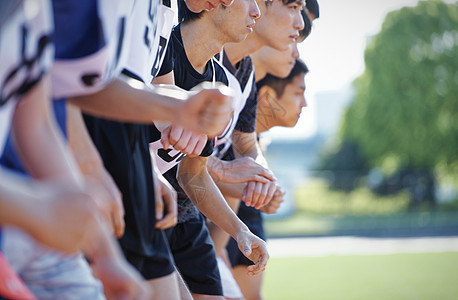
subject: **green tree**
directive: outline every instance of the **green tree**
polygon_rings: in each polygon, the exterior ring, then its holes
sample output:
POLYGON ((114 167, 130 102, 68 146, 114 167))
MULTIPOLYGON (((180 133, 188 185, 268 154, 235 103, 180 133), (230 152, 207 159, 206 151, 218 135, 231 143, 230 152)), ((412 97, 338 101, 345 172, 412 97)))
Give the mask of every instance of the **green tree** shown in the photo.
POLYGON ((448 4, 436 0, 419 2, 416 7, 406 7, 388 14, 379 33, 370 40, 365 52, 365 71, 354 83, 356 93, 355 100, 345 113, 341 130, 341 140, 357 143, 371 166, 391 167, 391 172, 402 167, 431 170, 438 166, 453 172, 458 171, 458 3, 448 4))

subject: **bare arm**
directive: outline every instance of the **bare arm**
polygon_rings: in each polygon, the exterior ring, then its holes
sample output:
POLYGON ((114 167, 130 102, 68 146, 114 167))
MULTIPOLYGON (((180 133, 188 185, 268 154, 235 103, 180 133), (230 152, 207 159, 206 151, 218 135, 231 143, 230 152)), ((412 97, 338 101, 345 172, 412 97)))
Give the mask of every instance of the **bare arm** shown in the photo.
MULTIPOLYGON (((226 246, 228 242, 230 237, 227 233, 217 226, 212 222, 208 222, 208 228, 212 239, 214 243, 215 249, 217 256, 222 256, 224 252, 226 246)), ((231 208, 234 212, 237 212, 240 205, 240 198, 234 198, 225 196, 226 201, 231 208)))
POLYGON ((243 192, 242 200, 246 203, 247 206, 252 206, 258 209, 267 204, 272 198, 276 188, 276 180, 272 172, 268 170, 267 163, 259 148, 256 137, 256 133, 247 133, 236 130, 235 129, 232 135, 234 153, 236 160, 248 157, 252 159, 251 164, 252 165, 262 166, 261 170, 264 170, 265 174, 269 174, 269 176, 262 176, 267 179, 267 182, 255 181, 249 181, 243 192))
POLYGON ((124 260, 116 243, 101 218, 95 199, 97 199, 97 190, 85 185, 83 178, 74 159, 57 127, 50 107, 47 76, 40 80, 22 99, 15 111, 12 123, 12 134, 20 156, 24 164, 33 176, 41 181, 46 180, 52 181, 55 186, 44 191, 32 189, 33 195, 22 193, 17 190, 18 185, 7 186, 0 194, 4 196, 13 193, 19 193, 15 200, 22 199, 22 207, 9 206, 4 212, 16 211, 15 220, 23 223, 26 216, 25 223, 19 224, 39 240, 56 248, 62 248, 70 250, 81 250, 96 261, 96 268, 106 289, 117 295, 126 295, 130 298, 135 299, 144 293, 148 293, 142 284, 140 275, 124 260), (31 212, 29 203, 34 204, 31 212), (43 201, 32 201, 35 198, 43 201))
POLYGON ((249 181, 258 181, 263 183, 267 183, 270 181, 275 181, 276 179, 274 175, 271 171, 255 161, 251 156, 245 156, 228 161, 222 160, 216 157, 210 156, 208 162, 208 168, 212 177, 216 182, 220 181, 234 184, 245 183, 249 181))
POLYGON ((25 179, 0 169, 0 224, 17 226, 32 235, 35 239, 49 247, 70 253, 80 249, 86 230, 90 229, 95 213, 93 200, 86 194, 68 185, 60 183, 42 182, 38 183, 29 179, 25 179), (65 201, 61 200, 65 197, 65 201))
POLYGON ((142 123, 151 123, 155 121, 164 121, 171 122, 197 132, 214 136, 223 131, 232 114, 232 92, 228 87, 208 88, 204 89, 198 93, 189 93, 182 90, 161 88, 151 89, 145 87, 142 83, 136 82, 138 89, 120 79, 116 79, 99 92, 89 95, 71 98, 71 102, 81 108, 84 112, 101 117, 120 121, 142 123))
POLYGON ((248 133, 242 132, 235 129, 232 135, 234 153, 236 158, 241 157, 245 157, 247 156, 253 158, 256 162, 260 164, 266 168, 268 167, 267 162, 259 148, 257 140, 256 132, 248 133))
POLYGON ((55 122, 54 115, 51 111, 50 98, 47 82, 49 78, 45 77, 30 91, 23 97, 14 114, 12 125, 12 134, 19 155, 26 168, 34 178, 62 181, 73 185, 83 187, 83 178, 71 153, 65 143, 64 139, 55 122))
POLYGON ((247 183, 233 184, 215 180, 214 178, 215 183, 225 197, 231 197, 239 199, 243 199, 244 192, 247 186, 247 183))
POLYGON ((122 237, 125 228, 124 217, 124 211, 121 193, 115 183, 111 176, 104 167, 102 159, 93 143, 85 125, 79 108, 71 104, 67 104, 67 128, 69 145, 83 174, 88 178, 96 182, 104 192, 104 202, 102 206, 112 226, 114 232, 117 237, 122 237))
POLYGON ((256 264, 249 269, 249 274, 255 274, 264 270, 268 257, 266 246, 264 242, 250 232, 246 225, 240 220, 228 205, 218 188, 213 181, 206 169, 206 162, 207 158, 201 157, 197 157, 193 158, 185 157, 181 162, 179 166, 178 179, 180 184, 190 198, 199 210, 218 226, 232 236, 237 241, 241 252, 256 264))

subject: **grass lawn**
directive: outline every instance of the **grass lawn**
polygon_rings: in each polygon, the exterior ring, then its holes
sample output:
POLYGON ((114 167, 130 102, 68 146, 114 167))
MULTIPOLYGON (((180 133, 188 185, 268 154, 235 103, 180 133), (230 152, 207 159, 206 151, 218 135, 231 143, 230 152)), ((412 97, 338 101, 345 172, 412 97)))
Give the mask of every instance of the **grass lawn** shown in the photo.
POLYGON ((391 300, 405 299, 420 300, 453 300, 458 299, 458 253, 436 253, 432 254, 406 254, 359 256, 335 256, 311 258, 271 258, 266 271, 263 287, 263 295, 266 300, 295 300, 299 299, 340 300, 350 299, 391 300))

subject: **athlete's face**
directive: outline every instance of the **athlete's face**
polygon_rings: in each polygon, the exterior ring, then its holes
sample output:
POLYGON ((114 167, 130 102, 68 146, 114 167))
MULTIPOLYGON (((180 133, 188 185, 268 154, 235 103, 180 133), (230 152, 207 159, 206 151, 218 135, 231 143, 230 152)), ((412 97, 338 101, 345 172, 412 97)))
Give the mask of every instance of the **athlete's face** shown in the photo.
POLYGON ((255 0, 234 0, 232 6, 227 7, 220 5, 213 13, 212 11, 214 26, 220 29, 221 34, 225 37, 225 41, 234 43, 243 41, 247 36, 247 35, 253 31, 253 27, 255 27, 255 20, 259 18, 260 14, 259 8, 255 0))
POLYGON ((212 10, 216 8, 221 4, 226 5, 224 6, 229 6, 232 4, 233 0, 185 0, 188 9, 195 13, 199 13, 203 11, 204 10, 208 10, 208 11, 212 10))
POLYGON ((292 44, 288 45, 288 49, 284 51, 280 51, 268 46, 261 48, 256 54, 263 65, 267 73, 275 76, 280 78, 284 78, 288 76, 293 68, 295 64, 295 60, 299 57, 299 53, 297 47, 297 43, 292 44))
POLYGON ((295 126, 299 119, 303 107, 307 106, 306 100, 304 95, 305 89, 304 74, 302 73, 294 77, 291 83, 287 84, 281 97, 277 99, 279 105, 284 109, 285 113, 277 117, 279 118, 278 122, 280 126, 289 127, 295 126))
POLYGON ((270 4, 266 4, 265 0, 257 0, 261 11, 261 16, 255 27, 254 31, 262 41, 264 45, 272 47, 278 50, 286 50, 289 45, 295 43, 300 31, 305 26, 300 12, 304 2, 300 0, 285 5, 281 0, 271 0, 270 4))

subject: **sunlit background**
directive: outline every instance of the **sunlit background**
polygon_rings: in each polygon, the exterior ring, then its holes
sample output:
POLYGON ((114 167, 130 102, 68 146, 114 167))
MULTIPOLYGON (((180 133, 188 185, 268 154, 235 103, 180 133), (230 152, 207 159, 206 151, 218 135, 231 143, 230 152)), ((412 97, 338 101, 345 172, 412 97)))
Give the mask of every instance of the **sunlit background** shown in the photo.
POLYGON ((306 77, 306 98, 308 103, 296 128, 274 128, 262 137, 267 146, 266 156, 281 185, 287 189, 286 202, 277 214, 266 216, 266 227, 274 257, 263 286, 264 296, 270 299, 458 299, 458 166, 458 1, 377 0, 320 0, 320 18, 314 22, 311 35, 299 47, 300 55, 311 71, 306 77), (278 237, 302 237, 298 240, 277 240, 278 237))

